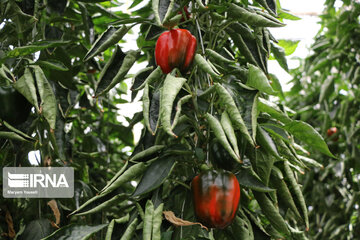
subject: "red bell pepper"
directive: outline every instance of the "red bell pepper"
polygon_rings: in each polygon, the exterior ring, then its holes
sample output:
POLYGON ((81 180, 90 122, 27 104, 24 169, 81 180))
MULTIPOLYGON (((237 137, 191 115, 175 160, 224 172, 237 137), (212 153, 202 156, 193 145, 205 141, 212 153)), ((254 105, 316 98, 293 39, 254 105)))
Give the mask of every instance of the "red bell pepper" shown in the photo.
POLYGON ((222 229, 231 224, 236 214, 238 208, 240 197, 240 187, 236 177, 233 173, 226 171, 222 171, 208 170, 198 175, 192 180, 191 187, 193 198, 195 213, 196 216, 199 221, 206 226, 212 228, 218 228, 222 229))
POLYGON ((155 49, 155 57, 157 65, 159 65, 164 73, 166 74, 170 72, 175 68, 179 68, 180 72, 186 72, 193 60, 196 51, 197 43, 196 39, 188 30, 184 29, 172 29, 161 34, 157 41, 155 49))

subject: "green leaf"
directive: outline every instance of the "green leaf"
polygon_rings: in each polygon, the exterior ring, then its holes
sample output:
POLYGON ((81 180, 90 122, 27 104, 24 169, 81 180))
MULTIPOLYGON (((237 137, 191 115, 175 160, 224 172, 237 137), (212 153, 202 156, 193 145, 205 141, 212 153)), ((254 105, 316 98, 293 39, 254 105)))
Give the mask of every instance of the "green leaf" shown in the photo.
POLYGON ((149 200, 147 200, 145 208, 145 216, 143 222, 144 222, 143 229, 143 240, 151 240, 153 225, 154 206, 150 198, 149 200))
POLYGON ((118 205, 126 199, 128 197, 124 194, 118 194, 120 195, 116 195, 110 199, 105 201, 101 203, 97 203, 97 205, 93 208, 92 208, 87 211, 74 214, 76 216, 81 216, 96 213, 100 211, 107 210, 116 205, 118 205))
POLYGON ((277 149, 272 139, 268 133, 260 126, 258 126, 257 133, 257 138, 256 138, 258 143, 265 151, 278 159, 282 159, 281 158, 278 153, 277 149))
POLYGON ((53 60, 49 59, 45 61, 43 60, 39 60, 35 63, 46 68, 52 69, 60 71, 69 71, 69 67, 68 69, 62 62, 55 60, 53 60))
POLYGON ((76 240, 84 240, 88 239, 95 233, 106 227, 109 224, 103 224, 94 226, 82 225, 71 224, 61 228, 49 236, 41 240, 63 240, 67 239, 76 240))
POLYGON ((3 85, 8 85, 8 83, 13 82, 15 78, 13 74, 11 72, 6 66, 5 64, 2 64, 0 70, 0 86, 3 85))
MULTIPOLYGON (((123 173, 115 180, 113 180, 111 184, 108 185, 100 191, 100 197, 101 195, 105 195, 107 194, 118 188, 124 184, 140 176, 146 169, 146 165, 142 162, 141 162, 134 165, 129 168, 123 173)), ((88 202, 82 205, 81 207, 83 207, 90 203, 90 200, 88 204, 88 202)), ((77 211, 76 209, 77 212, 80 208, 77 211)))
POLYGON ((130 29, 124 25, 120 28, 111 26, 104 32, 102 34, 95 42, 84 57, 84 61, 86 61, 98 54, 104 51, 111 46, 112 46, 119 42, 123 37, 130 29))
POLYGON ((305 223, 306 229, 308 232, 309 226, 308 211, 303 194, 301 190, 300 186, 297 182, 295 178, 294 174, 289 165, 288 161, 284 161, 284 170, 287 177, 287 179, 291 187, 289 188, 293 191, 300 206, 300 209, 302 213, 305 223))
POLYGON ((285 113, 281 111, 277 105, 269 101, 259 97, 258 100, 258 107, 261 112, 265 112, 269 114, 274 118, 284 123, 289 123, 293 121, 285 114, 285 113))
POLYGON ((23 56, 45 49, 52 47, 55 47, 68 44, 71 41, 40 41, 38 42, 34 42, 32 45, 17 47, 7 53, 7 57, 9 58, 23 56))
POLYGON ((220 143, 226 150, 234 160, 240 162, 238 163, 242 163, 242 162, 239 156, 237 155, 236 154, 228 141, 226 137, 226 135, 221 124, 217 118, 208 113, 207 112, 206 117, 207 121, 209 124, 211 130, 213 131, 216 138, 220 143))
POLYGON ((52 230, 51 222, 47 219, 42 219, 44 218, 40 219, 34 220, 27 224, 25 229, 21 235, 20 235, 19 239, 24 240, 28 240, 41 239, 47 236, 52 233, 53 229, 52 230))
POLYGON ((121 238, 120 240, 129 240, 133 239, 132 237, 135 232, 137 227, 138 227, 138 220, 136 217, 128 226, 121 238))
POLYGON ((163 218, 163 211, 164 203, 161 203, 154 211, 153 218, 152 235, 152 240, 161 240, 161 226, 163 218))
POLYGON ((46 78, 42 70, 39 66, 30 66, 34 69, 36 82, 41 100, 40 107, 41 107, 41 111, 43 115, 48 122, 50 126, 51 129, 55 129, 56 123, 57 110, 56 99, 51 86, 47 79, 46 78))
POLYGON ((260 93, 259 91, 254 98, 253 103, 253 105, 251 111, 251 120, 252 134, 252 138, 255 139, 256 139, 257 121, 257 120, 259 113, 258 104, 258 100, 260 93))
POLYGON ((282 91, 282 86, 279 80, 276 75, 272 74, 269 74, 270 79, 272 88, 277 92, 280 94, 280 99, 284 101, 285 100, 285 96, 283 90, 282 91))
POLYGON ((179 78, 175 77, 170 74, 167 74, 165 81, 163 85, 160 96, 160 121, 164 129, 168 134, 172 136, 177 137, 172 131, 171 120, 172 107, 176 97, 180 91, 183 85, 187 80, 188 79, 183 78, 179 78))
POLYGON ((224 131, 234 150, 237 156, 240 156, 238 146, 237 139, 230 119, 226 111, 222 113, 221 118, 221 125, 224 131))
POLYGON ((334 79, 336 79, 332 76, 328 76, 323 83, 322 83, 320 92, 319 101, 320 103, 323 102, 324 99, 328 99, 330 94, 334 91, 334 79))
MULTIPOLYGON (((155 18, 156 21, 158 25, 161 25, 162 22, 160 18, 159 9, 159 0, 152 0, 152 8, 155 18)), ((167 1, 162 1, 165 2, 169 2, 167 1)))
POLYGON ((272 174, 271 177, 271 184, 276 188, 276 192, 279 200, 279 203, 285 205, 281 207, 284 208, 290 208, 295 215, 297 219, 302 220, 301 216, 297 208, 293 198, 288 187, 283 179, 280 179, 272 174))
POLYGON ((258 203, 262 211, 269 221, 274 228, 278 231, 285 236, 290 236, 290 233, 286 223, 282 216, 280 214, 278 210, 274 205, 272 201, 267 197, 265 193, 264 193, 253 191, 254 196, 258 203))
POLYGON ((17 81, 13 85, 15 89, 19 92, 35 107, 37 112, 40 112, 39 107, 36 90, 35 84, 32 73, 29 68, 26 68, 23 76, 17 81))
POLYGON ((271 192, 276 190, 271 188, 270 188, 263 183, 260 179, 258 179, 260 178, 250 171, 246 169, 241 169, 236 175, 240 185, 245 187, 248 188, 255 190, 259 192, 271 192))
POLYGON ((284 49, 286 57, 294 53, 300 41, 301 40, 291 40, 279 39, 277 45, 278 45, 284 49))
POLYGON ((135 51, 131 50, 125 54, 121 50, 117 45, 115 51, 113 54, 110 60, 109 60, 100 74, 99 81, 96 90, 95 95, 96 97, 104 94, 107 92, 117 84, 123 80, 128 72, 135 62, 138 56, 139 51, 135 51))
POLYGON ((262 27, 281 27, 286 25, 282 23, 275 18, 273 18, 269 15, 261 14, 260 12, 256 12, 253 10, 243 8, 233 3, 231 3, 230 5, 229 3, 228 13, 230 17, 236 20, 251 25, 249 26, 262 27))
POLYGON ((261 149, 256 149, 256 172, 257 174, 266 185, 268 185, 271 171, 273 165, 275 161, 275 158, 267 152, 261 149))
POLYGON ((19 135, 14 132, 12 132, 0 131, 0 138, 11 139, 11 140, 24 141, 28 141, 28 140, 19 135))
POLYGON ((285 11, 282 9, 281 8, 278 12, 279 19, 280 18, 292 20, 301 20, 301 18, 290 13, 291 12, 285 11))
POLYGON ((144 174, 140 182, 132 195, 133 196, 138 196, 147 193, 160 186, 168 176, 170 173, 175 164, 175 158, 173 157, 161 157, 150 165, 144 174))
POLYGON ((266 71, 266 67, 264 62, 260 55, 260 51, 259 47, 253 34, 249 28, 244 26, 245 25, 237 24, 231 24, 230 27, 232 28, 226 28, 226 32, 227 32, 234 42, 235 46, 239 49, 241 53, 249 63, 254 64, 259 67, 263 70, 266 71))
POLYGON ((296 120, 285 124, 284 129, 285 129, 292 134, 298 139, 302 141, 307 144, 313 148, 318 150, 328 156, 335 158, 335 157, 330 151, 326 143, 320 134, 310 125, 304 122, 296 120))
POLYGON ((26 134, 12 126, 8 123, 5 121, 3 121, 4 126, 15 133, 29 141, 35 141, 35 139, 26 134))
POLYGON ((288 67, 286 58, 284 49, 282 47, 278 46, 272 42, 271 43, 271 51, 281 67, 286 71, 289 72, 289 68, 288 67))
POLYGON ((214 85, 220 99, 220 104, 226 109, 235 129, 238 129, 244 134, 245 140, 246 138, 253 147, 255 144, 244 122, 239 110, 236 105, 234 101, 234 100, 230 94, 223 86, 218 83, 215 83, 214 85))
POLYGON ((271 95, 275 95, 276 93, 271 86, 264 72, 259 68, 251 64, 248 64, 249 69, 248 78, 246 85, 257 89, 261 91, 271 95))

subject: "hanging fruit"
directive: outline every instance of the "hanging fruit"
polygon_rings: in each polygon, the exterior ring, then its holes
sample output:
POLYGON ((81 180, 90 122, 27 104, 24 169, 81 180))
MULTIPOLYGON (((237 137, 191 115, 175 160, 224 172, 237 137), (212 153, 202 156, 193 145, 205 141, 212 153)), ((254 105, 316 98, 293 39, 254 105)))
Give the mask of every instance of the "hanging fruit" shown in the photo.
POLYGON ((185 29, 172 29, 161 34, 157 41, 155 49, 155 57, 157 65, 159 65, 164 73, 166 74, 170 72, 175 68, 178 68, 182 72, 186 72, 191 64, 193 60, 196 50, 197 45, 197 41, 195 37, 189 31, 185 29))
POLYGON ((230 172, 222 170, 218 171, 212 170, 208 170, 198 175, 192 180, 191 187, 193 198, 195 214, 198 220, 199 221, 206 226, 212 228, 218 228, 222 229, 231 224, 236 214, 238 208, 240 197, 240 187, 236 176, 230 172))

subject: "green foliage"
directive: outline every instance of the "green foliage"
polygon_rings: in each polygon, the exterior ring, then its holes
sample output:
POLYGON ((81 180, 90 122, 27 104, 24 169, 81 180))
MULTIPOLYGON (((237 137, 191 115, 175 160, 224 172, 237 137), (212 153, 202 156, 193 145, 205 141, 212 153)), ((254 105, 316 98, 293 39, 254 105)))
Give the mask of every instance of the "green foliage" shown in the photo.
POLYGON ((315 43, 311 47, 312 53, 298 69, 293 70, 294 77, 293 86, 287 97, 290 101, 290 106, 298 112, 294 117, 300 120, 308 122, 318 130, 329 146, 330 150, 338 159, 334 159, 313 153, 309 156, 319 162, 325 167, 314 169, 302 177, 303 191, 306 202, 311 207, 309 213, 310 229, 309 234, 312 239, 358 239, 360 230, 358 204, 359 183, 358 178, 360 171, 358 160, 360 156, 360 129, 359 120, 360 94, 359 87, 360 81, 359 46, 359 26, 360 4, 355 1, 343 1, 341 8, 334 8, 334 1, 326 1, 326 7, 324 12, 321 16, 321 28, 315 39, 315 43), (337 131, 333 133, 333 126, 337 131))
MULTIPOLYGON (((47 239, 75 238, 80 239, 212 239, 232 240, 241 236, 245 239, 304 239, 308 224, 307 209, 296 176, 317 163, 306 155, 312 149, 332 156, 323 139, 313 127, 288 115, 286 106, 270 99, 269 94, 283 98, 280 82, 271 85, 267 69, 267 60, 271 54, 287 69, 285 57, 295 50, 297 43, 281 42, 277 46, 267 27, 281 27, 283 18, 292 18, 274 1, 262 1, 238 3, 215 1, 206 6, 200 1, 191 1, 191 19, 182 21, 178 15, 190 1, 152 1, 130 14, 117 12, 113 1, 77 1, 5 0, 0 3, 2 26, 0 33, 0 86, 12 86, 30 102, 34 109, 24 123, 12 126, 2 120, 0 127, 0 156, 2 166, 30 166, 27 157, 29 151, 39 150, 41 154, 40 166, 69 166, 75 169, 75 195, 73 199, 55 199, 60 216, 52 213, 45 199, 1 199, 0 207, 6 215, 1 215, 0 228, 10 238, 16 232, 21 239, 36 221, 41 222, 41 231, 47 239), (196 222, 189 182, 205 168, 221 168, 221 164, 214 164, 220 160, 238 177, 241 188, 241 204, 232 225, 223 230, 206 231, 198 224, 192 224, 186 221, 196 222), (177 69, 165 75, 156 65, 154 55, 156 40, 167 27, 177 23, 196 37, 198 44, 196 56, 188 72, 182 73, 177 69), (122 96, 127 88, 123 81, 130 77, 128 72, 135 62, 145 62, 149 65, 133 76, 132 100, 143 90, 143 110, 121 124, 117 119, 119 105, 127 102, 122 96), (141 26, 136 43, 139 49, 125 52, 119 44, 135 25, 141 26), (140 120, 146 126, 138 143, 134 147, 132 129, 140 120), (218 149, 222 148, 225 159, 217 159, 218 154, 210 153, 213 143, 218 143, 218 149), (163 211, 172 211, 177 218, 164 220, 163 211), (302 141, 306 146, 297 145, 296 140, 302 141)), ((313 68, 314 73, 325 64, 313 68)), ((132 7, 140 3, 135 0, 132 7)))

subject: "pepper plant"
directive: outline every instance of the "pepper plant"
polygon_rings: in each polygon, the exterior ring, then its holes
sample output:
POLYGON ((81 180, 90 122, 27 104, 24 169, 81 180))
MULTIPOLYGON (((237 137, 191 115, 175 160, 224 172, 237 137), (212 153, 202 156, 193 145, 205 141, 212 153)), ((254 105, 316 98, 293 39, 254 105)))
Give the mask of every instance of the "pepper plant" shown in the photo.
POLYGON ((311 48, 312 52, 298 69, 293 70, 294 77, 292 90, 286 95, 290 105, 297 111, 296 118, 307 122, 316 127, 321 134, 326 140, 332 153, 337 156, 337 159, 329 158, 315 152, 311 153, 310 157, 319 161, 323 166, 312 170, 302 178, 304 196, 308 205, 311 206, 309 213, 311 239, 357 239, 360 230, 358 205, 359 201, 359 175, 360 171, 358 160, 360 156, 359 93, 360 76, 359 53, 359 26, 360 4, 355 1, 339 1, 339 7, 335 9, 335 1, 326 1, 326 7, 321 17, 321 28, 311 48))
MULTIPOLYGON (((26 153, 32 149, 40 149, 43 165, 75 167, 77 179, 74 199, 57 199, 53 202, 44 200, 26 201, 5 199, 2 205, 7 219, 0 229, 12 229, 5 234, 26 239, 36 233, 38 238, 57 239, 66 236, 76 239, 86 239, 92 235, 101 239, 304 239, 309 228, 308 211, 297 176, 318 163, 306 157, 308 147, 333 158, 322 136, 307 123, 292 118, 294 112, 285 106, 280 83, 276 77, 268 73, 267 61, 271 53, 285 68, 285 52, 271 34, 271 28, 284 26, 283 19, 297 19, 282 9, 278 1, 205 1, 152 1, 129 14, 107 10, 113 3, 106 1, 27 1, 17 2, 9 0, 1 3, 4 25, 1 32, 12 31, 14 36, 1 35, 4 40, 10 38, 2 47, 2 82, 13 87, 33 104, 33 111, 24 126, 12 126, 4 120, 0 136, 5 139, 0 155, 3 159, 3 166, 19 166, 26 161, 26 153), (219 176, 236 176, 240 191, 240 203, 237 208, 237 201, 226 201, 219 207, 235 209, 235 215, 227 218, 223 224, 206 226, 209 219, 196 219, 195 215, 203 200, 191 191, 191 181, 202 172, 222 173, 225 168, 228 172, 219 176), (134 62, 145 62, 149 65, 132 76, 132 99, 142 95, 143 110, 135 114, 126 127, 117 122, 115 108, 125 100, 117 98, 125 91, 124 79, 131 77, 128 73, 134 62), (118 44, 136 26, 141 26, 136 49, 125 52, 118 44), (132 144, 131 128, 141 120, 145 126, 140 140, 133 149, 131 156, 127 155, 124 147, 132 144), (184 50, 184 44, 174 44, 178 32, 192 35, 189 46, 184 50), (22 211, 28 212, 30 206, 38 206, 37 220, 27 214, 21 216, 22 211), (168 41, 157 40, 165 32, 168 41)), ((219 181, 223 189, 231 188, 230 181, 219 181)), ((211 178, 201 182, 215 188, 211 178)), ((130 8, 136 8, 142 1, 134 1, 130 8)), ((210 218, 223 211, 215 208, 210 218)), ((237 198, 239 190, 227 192, 237 198)))

